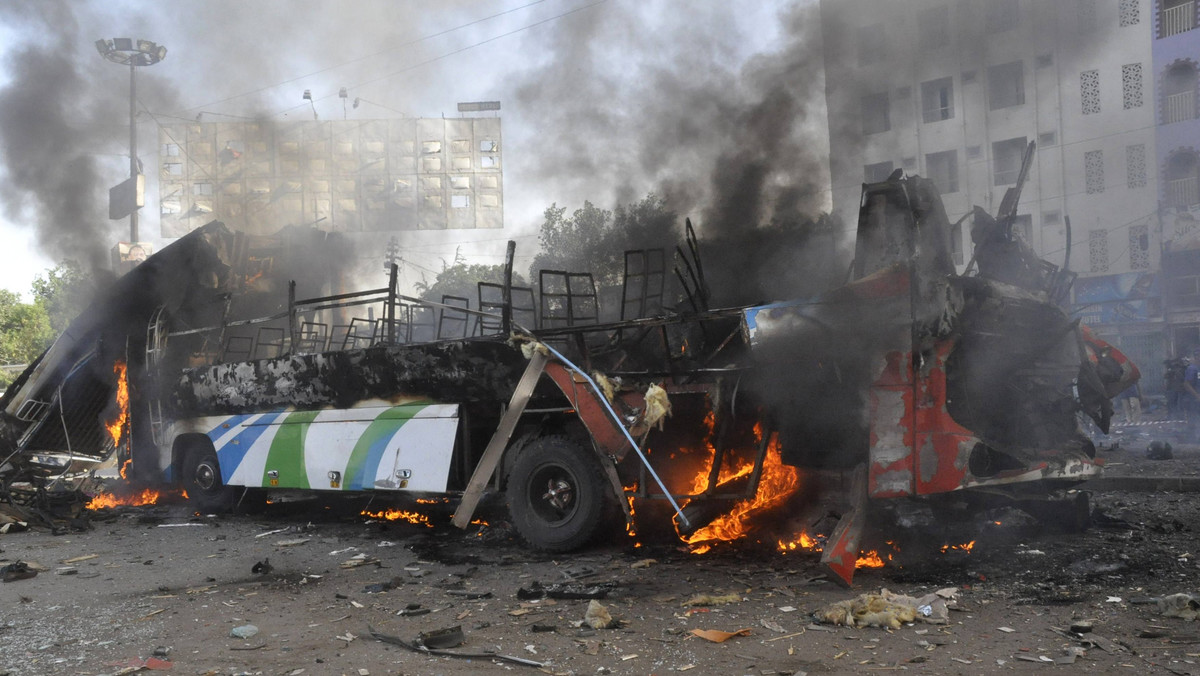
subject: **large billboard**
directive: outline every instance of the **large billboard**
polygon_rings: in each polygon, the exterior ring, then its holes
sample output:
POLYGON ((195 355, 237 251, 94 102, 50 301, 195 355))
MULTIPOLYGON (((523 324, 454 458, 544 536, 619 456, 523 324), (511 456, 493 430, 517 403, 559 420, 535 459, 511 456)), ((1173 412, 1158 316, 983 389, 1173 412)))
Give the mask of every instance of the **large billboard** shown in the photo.
POLYGON ((230 228, 254 234, 269 234, 291 225, 313 225, 325 231, 350 232, 502 228, 503 218, 500 119, 496 117, 436 119, 412 118, 386 120, 186 122, 160 126, 159 182, 162 237, 179 237, 213 219, 224 221, 230 228))

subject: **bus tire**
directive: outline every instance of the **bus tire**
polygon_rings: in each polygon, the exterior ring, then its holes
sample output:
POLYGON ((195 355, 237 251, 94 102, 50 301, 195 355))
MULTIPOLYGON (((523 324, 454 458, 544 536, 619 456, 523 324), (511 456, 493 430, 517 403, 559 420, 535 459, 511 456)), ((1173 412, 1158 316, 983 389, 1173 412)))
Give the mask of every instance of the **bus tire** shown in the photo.
POLYGON ((218 457, 215 450, 209 446, 193 444, 185 452, 183 458, 181 483, 190 501, 202 512, 221 513, 231 511, 237 502, 237 491, 232 487, 224 485, 218 457))
POLYGON ((517 458, 508 477, 506 495, 514 527, 521 538, 535 549, 550 552, 564 552, 577 549, 587 544, 601 529, 609 510, 609 502, 615 502, 599 460, 591 449, 562 436, 545 436, 530 442, 517 458))

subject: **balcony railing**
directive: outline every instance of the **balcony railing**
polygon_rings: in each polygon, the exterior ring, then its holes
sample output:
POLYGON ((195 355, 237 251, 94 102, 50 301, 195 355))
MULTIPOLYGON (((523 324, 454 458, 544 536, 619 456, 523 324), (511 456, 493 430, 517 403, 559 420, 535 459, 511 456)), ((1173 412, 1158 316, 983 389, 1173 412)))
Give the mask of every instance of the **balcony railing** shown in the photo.
POLYGON ((1193 176, 1187 178, 1168 180, 1166 188, 1168 204, 1176 208, 1185 209, 1200 206, 1200 178, 1193 176))
POLYGON ((1196 119, 1196 91, 1192 90, 1164 96, 1163 119, 1164 124, 1196 119))
POLYGON ((1195 26, 1196 13, 1194 0, 1161 11, 1160 30, 1160 37, 1164 38, 1192 30, 1195 26))

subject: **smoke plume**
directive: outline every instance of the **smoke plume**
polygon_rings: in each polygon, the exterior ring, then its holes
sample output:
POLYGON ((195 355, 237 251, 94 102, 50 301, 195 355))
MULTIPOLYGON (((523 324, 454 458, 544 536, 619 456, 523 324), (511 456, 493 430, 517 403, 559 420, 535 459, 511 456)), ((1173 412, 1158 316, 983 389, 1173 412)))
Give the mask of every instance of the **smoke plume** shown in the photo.
MULTIPOLYGON (((0 183, 0 200, 8 220, 36 229, 38 244, 44 253, 57 260, 74 259, 94 270, 105 266, 107 251, 113 240, 113 224, 103 217, 106 180, 101 179, 101 163, 97 158, 94 140, 102 129, 118 136, 123 121, 127 125, 127 89, 119 86, 97 89, 87 61, 99 61, 97 55, 79 54, 80 45, 91 45, 80 33, 80 26, 67 3, 48 2, 29 5, 0 7, 4 20, 43 37, 13 51, 5 66, 12 78, 0 88, 0 150, 8 173, 0 183)), ((121 73, 114 65, 111 80, 123 84, 121 73)))

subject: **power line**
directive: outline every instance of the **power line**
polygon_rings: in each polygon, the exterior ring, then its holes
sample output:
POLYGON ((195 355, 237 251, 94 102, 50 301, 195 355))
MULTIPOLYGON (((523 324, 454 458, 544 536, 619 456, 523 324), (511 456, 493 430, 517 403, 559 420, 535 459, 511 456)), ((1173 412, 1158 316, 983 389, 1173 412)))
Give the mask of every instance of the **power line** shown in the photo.
POLYGON ((495 18, 540 4, 547 0, 535 0, 526 4, 428 35, 417 38, 398 44, 393 47, 324 68, 250 91, 238 94, 216 101, 198 105, 183 109, 178 115, 183 115, 198 108, 220 105, 237 99, 256 94, 349 65, 370 59, 429 40, 446 35, 495 18))
MULTIPOLYGON (((604 4, 608 0, 596 0, 595 2, 582 6, 498 35, 414 64, 388 74, 372 79, 352 84, 351 87, 360 87, 384 81, 388 79, 475 48, 534 28, 599 5, 604 4)), ((296 105, 276 112, 275 115, 283 115, 303 107, 302 105, 296 105)), ((317 98, 313 100, 323 100, 335 96, 335 94, 328 94, 317 98)))

